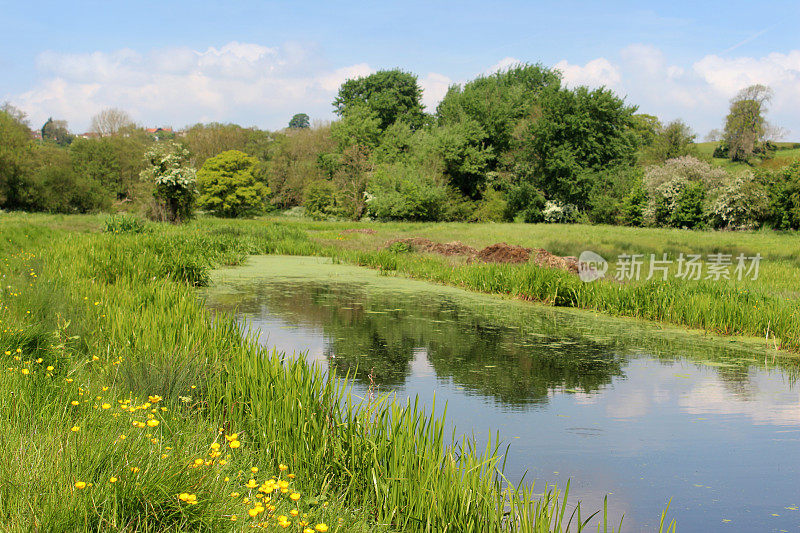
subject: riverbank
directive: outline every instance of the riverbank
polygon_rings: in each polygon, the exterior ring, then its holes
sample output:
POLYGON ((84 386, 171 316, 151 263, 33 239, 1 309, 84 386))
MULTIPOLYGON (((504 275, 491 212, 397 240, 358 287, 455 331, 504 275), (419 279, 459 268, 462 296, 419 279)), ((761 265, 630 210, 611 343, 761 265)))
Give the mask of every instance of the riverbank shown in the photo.
POLYGON ((7 450, 0 465, 3 480, 0 513, 5 529, 182 531, 187 530, 249 530, 252 525, 270 530, 321 531, 560 531, 581 524, 580 511, 569 521, 571 512, 553 489, 535 497, 530 487, 508 487, 503 480, 498 442, 478 451, 470 441, 454 443, 444 430, 444 423, 415 404, 397 405, 382 396, 363 406, 350 397, 346 379, 325 377, 317 367, 267 350, 241 332, 232 319, 219 316, 212 322, 193 289, 208 283, 212 267, 239 264, 251 254, 321 255, 329 251, 299 227, 262 221, 201 220, 179 227, 148 225, 99 231, 106 217, 51 217, 43 215, 5 214, 0 222, 3 278, 0 349, 6 371, 0 374, 0 434, 7 450))

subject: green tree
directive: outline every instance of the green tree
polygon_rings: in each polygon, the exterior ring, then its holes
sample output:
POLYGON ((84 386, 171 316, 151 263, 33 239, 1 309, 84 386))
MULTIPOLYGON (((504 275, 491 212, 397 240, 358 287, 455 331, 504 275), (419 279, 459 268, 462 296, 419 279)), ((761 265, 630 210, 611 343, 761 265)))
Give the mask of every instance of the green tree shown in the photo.
POLYGON ((7 209, 17 209, 22 207, 24 191, 33 170, 32 160, 33 148, 30 131, 27 126, 13 115, 2 109, 0 113, 0 206, 7 209))
POLYGON ((73 170, 82 179, 105 189, 107 196, 117 196, 121 193, 120 164, 112 145, 103 139, 83 139, 79 138, 72 143, 69 148, 73 170))
POLYGON ((62 146, 69 145, 75 137, 69 132, 67 121, 61 120, 53 120, 52 117, 46 121, 41 130, 42 139, 46 141, 50 141, 62 146))
POLYGON ((603 88, 591 90, 583 86, 574 90, 554 89, 544 92, 541 99, 541 117, 529 126, 519 167, 520 173, 545 193, 548 198, 566 204, 573 204, 582 210, 588 207, 589 195, 592 188, 592 173, 613 165, 632 164, 637 140, 632 130, 632 116, 637 108, 627 105, 610 90, 603 88))
POLYGON ((140 175, 141 179, 154 185, 153 197, 156 201, 155 208, 151 214, 152 218, 168 221, 174 223, 179 223, 191 217, 195 202, 196 186, 196 170, 189 165, 190 154, 187 149, 181 145, 171 141, 156 143, 145 154, 145 168, 140 175))
POLYGON ((192 166, 201 167, 207 159, 228 150, 237 150, 251 153, 255 149, 260 148, 265 137, 270 138, 269 134, 255 128, 247 128, 234 124, 210 123, 206 124, 195 124, 187 129, 181 142, 190 150, 192 166))
POLYGON ((298 113, 293 116, 289 123, 289 128, 296 129, 305 129, 310 127, 310 119, 308 115, 304 113, 298 113))
POLYGON ((660 163, 670 159, 690 155, 697 156, 697 149, 695 143, 696 136, 688 125, 681 120, 674 120, 666 125, 658 127, 654 136, 649 144, 644 151, 644 162, 649 163, 660 163))
POLYGON ((336 113, 340 116, 346 116, 349 110, 355 106, 364 106, 377 116, 380 132, 399 120, 403 120, 414 128, 420 127, 426 121, 421 101, 422 91, 418 83, 416 75, 397 69, 392 70, 383 70, 368 76, 347 80, 340 88, 338 94, 333 103, 336 113))
POLYGON ((515 132, 521 124, 534 119, 538 116, 540 95, 548 88, 558 88, 560 84, 560 74, 539 64, 521 64, 487 76, 481 76, 467 83, 463 87, 456 85, 451 87, 437 108, 437 117, 440 125, 455 125, 471 119, 480 127, 484 136, 482 140, 498 154, 511 148, 515 137, 515 132))
POLYGON ((729 113, 726 118, 722 142, 724 146, 723 151, 727 150, 728 157, 733 161, 748 161, 760 147, 768 128, 764 116, 772 96, 772 90, 767 86, 758 84, 742 89, 731 101, 729 113))
POLYGON ((258 163, 257 159, 237 150, 229 150, 207 160, 197 175, 197 182, 200 195, 198 201, 199 206, 210 211, 218 216, 227 217, 238 217, 258 213, 264 209, 270 189, 255 178, 253 173, 258 163))

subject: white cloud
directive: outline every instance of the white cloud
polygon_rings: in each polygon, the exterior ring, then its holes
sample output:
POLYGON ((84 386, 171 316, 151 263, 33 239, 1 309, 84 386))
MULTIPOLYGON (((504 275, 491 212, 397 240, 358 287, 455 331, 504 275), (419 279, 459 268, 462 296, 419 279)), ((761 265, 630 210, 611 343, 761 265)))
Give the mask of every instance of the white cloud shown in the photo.
POLYGON ((443 98, 447 92, 448 88, 453 84, 452 80, 448 77, 442 74, 432 72, 420 80, 420 84, 423 90, 422 103, 426 108, 427 112, 431 113, 435 112, 437 105, 443 98))
POLYGON ((583 66, 568 63, 568 60, 562 60, 553 67, 562 73, 564 83, 569 87, 573 87, 583 85, 594 87, 602 86, 613 87, 617 86, 621 79, 620 73, 617 67, 612 64, 609 60, 601 57, 588 62, 583 66))
POLYGON ((485 70, 482 74, 487 75, 493 74, 497 72, 506 70, 510 68, 524 62, 514 57, 505 57, 495 64, 485 70))
POLYGON ((332 113, 331 103, 340 84, 348 78, 366 75, 374 71, 369 65, 363 63, 332 69, 321 65, 307 48, 291 43, 280 47, 234 42, 197 51, 187 48, 163 48, 144 54, 129 49, 81 54, 41 53, 36 62, 43 79, 35 88, 11 97, 15 104, 28 112, 34 124, 42 122, 50 116, 66 119, 78 131, 86 128, 92 115, 105 107, 118 107, 128 110, 142 124, 180 126, 202 120, 234 121, 246 125, 258 125, 273 128, 282 127, 295 112, 306 112, 315 118, 329 118, 332 113))

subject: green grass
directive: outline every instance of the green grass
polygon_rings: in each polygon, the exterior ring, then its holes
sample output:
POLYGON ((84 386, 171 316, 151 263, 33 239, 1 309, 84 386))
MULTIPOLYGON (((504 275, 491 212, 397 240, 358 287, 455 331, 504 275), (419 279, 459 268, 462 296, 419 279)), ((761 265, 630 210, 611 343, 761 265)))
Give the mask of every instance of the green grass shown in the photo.
POLYGON ((104 233, 105 217, 58 217, 16 214, 0 218, 3 284, 0 297, 0 441, 5 452, 0 460, 0 522, 5 530, 243 531, 263 521, 267 530, 281 531, 278 515, 292 520, 290 531, 302 531, 301 520, 329 525, 331 531, 579 531, 587 520, 553 487, 544 487, 544 496, 535 496, 531 486, 513 487, 502 475, 502 450, 498 442, 478 451, 470 440, 458 442, 444 430, 444 421, 412 402, 397 405, 384 396, 366 404, 353 401, 346 377, 326 376, 314 365, 263 348, 242 332, 230 317, 208 315, 193 287, 208 284, 212 267, 240 264, 249 254, 323 254, 335 251, 310 238, 301 226, 267 221, 226 222, 206 219, 179 227, 112 222, 104 233), (255 519, 248 516, 259 490, 246 486, 250 478, 269 491, 268 479, 289 483, 286 494, 273 490, 255 519), (296 491, 300 496, 296 502, 286 496, 296 491))
MULTIPOLYGON (((774 152, 773 157, 765 161, 756 158, 751 162, 756 166, 762 166, 770 168, 778 168, 786 165, 795 159, 800 158, 800 148, 792 148, 797 143, 791 142, 777 142, 778 150, 774 152)), ((696 144, 699 154, 710 159, 714 165, 734 173, 743 171, 749 169, 750 165, 740 162, 733 162, 726 158, 714 158, 713 153, 719 143, 715 142, 703 142, 696 144)))

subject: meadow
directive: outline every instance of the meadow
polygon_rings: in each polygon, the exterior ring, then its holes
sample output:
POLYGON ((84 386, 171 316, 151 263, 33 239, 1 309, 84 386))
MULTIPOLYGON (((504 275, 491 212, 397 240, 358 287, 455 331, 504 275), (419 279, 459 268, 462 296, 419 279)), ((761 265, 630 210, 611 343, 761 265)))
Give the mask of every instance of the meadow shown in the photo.
MULTIPOLYGON (((339 260, 380 259, 387 253, 339 249, 312 235, 336 230, 332 227, 306 228, 293 222, 199 220, 180 226, 148 224, 125 218, 4 214, 0 220, 3 283, 0 292, 0 355, 4 363, 0 379, 0 441, 5 452, 0 460, 0 519, 5 530, 241 531, 259 527, 269 531, 579 531, 592 513, 567 503, 568 488, 513 486, 503 477, 501 442, 477 450, 473 440, 458 441, 444 430, 444 422, 413 402, 393 403, 386 395, 364 401, 349 394, 348 376, 326 375, 302 358, 268 350, 227 316, 211 317, 197 296, 196 287, 208 284, 212 268, 240 264, 253 254, 336 255, 339 260)), ((436 266, 426 258, 397 258, 399 262, 436 266)), ((599 509, 598 528, 608 530, 603 511, 599 509)))

